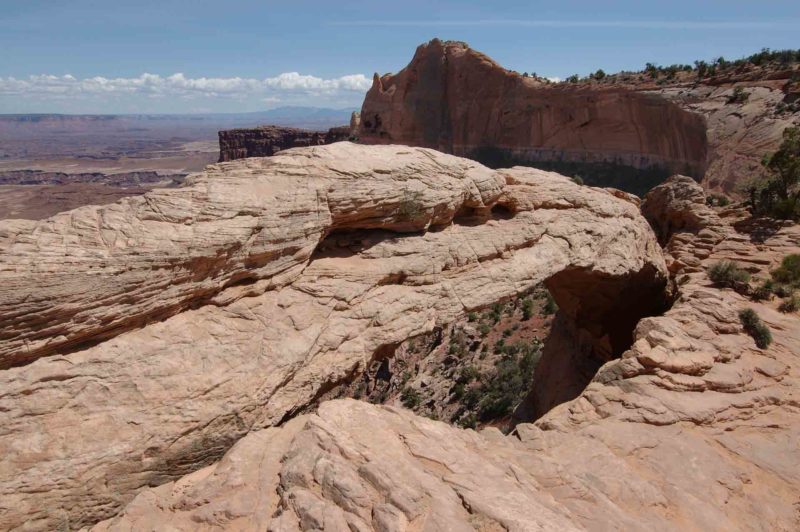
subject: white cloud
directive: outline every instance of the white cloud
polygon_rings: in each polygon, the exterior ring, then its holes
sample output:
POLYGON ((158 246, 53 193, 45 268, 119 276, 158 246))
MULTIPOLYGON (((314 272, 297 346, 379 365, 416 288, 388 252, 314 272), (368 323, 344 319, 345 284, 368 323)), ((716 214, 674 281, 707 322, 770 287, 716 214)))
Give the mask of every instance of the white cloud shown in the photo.
POLYGON ((317 96, 344 96, 350 93, 364 93, 371 85, 371 80, 362 74, 346 75, 338 78, 326 79, 290 71, 271 78, 259 79, 234 77, 230 78, 187 78, 182 72, 165 77, 147 73, 131 78, 108 78, 100 76, 80 79, 68 74, 62 76, 48 75, 33 75, 26 78, 0 77, 0 95, 28 97, 76 97, 119 94, 124 95, 140 95, 150 97, 176 97, 191 98, 200 96, 234 98, 259 97, 268 100, 280 100, 282 96, 300 95, 317 96))

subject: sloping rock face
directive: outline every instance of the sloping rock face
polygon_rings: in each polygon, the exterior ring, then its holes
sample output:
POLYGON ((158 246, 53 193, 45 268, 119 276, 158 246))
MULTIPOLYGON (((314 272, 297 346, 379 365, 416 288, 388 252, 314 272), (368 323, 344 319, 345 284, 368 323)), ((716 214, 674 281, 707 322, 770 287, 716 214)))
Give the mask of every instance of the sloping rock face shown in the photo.
POLYGON ((489 58, 458 42, 443 42, 435 39, 418 48, 410 64, 396 75, 375 76, 373 85, 367 94, 361 111, 360 142, 374 144, 400 143, 427 147, 487 162, 511 160, 520 163, 560 162, 589 163, 607 163, 639 169, 657 168, 702 177, 706 163, 706 129, 703 117, 683 110, 661 97, 619 89, 576 89, 566 85, 548 85, 504 69, 489 58))
POLYGON ((775 152, 782 142, 782 135, 785 128, 800 125, 800 111, 781 110, 787 101, 796 101, 797 97, 785 92, 790 86, 788 79, 780 83, 765 81, 748 81, 719 85, 696 84, 659 90, 657 94, 674 102, 682 108, 705 117, 708 129, 708 159, 703 181, 704 188, 735 196, 741 194, 740 185, 755 177, 762 177, 766 175, 761 161, 765 155, 775 152), (736 86, 748 95, 745 101, 734 101, 733 97, 736 86))
POLYGON ((358 375, 376 357, 389 356, 398 343, 451 322, 468 312, 526 291, 547 279, 563 311, 601 356, 625 348, 631 333, 608 325, 607 315, 629 315, 623 294, 641 293, 643 300, 657 299, 666 282, 666 266, 652 231, 638 210, 638 202, 624 194, 578 186, 564 176, 527 168, 493 171, 474 162, 426 149, 395 146, 360 146, 344 142, 326 146, 288 150, 276 156, 218 164, 188 178, 183 188, 158 190, 106 206, 80 208, 42 221, 0 220, 0 361, 0 522, 0 529, 77 528, 112 516, 142 488, 164 484, 212 463, 245 434, 284 421, 331 388, 358 375))
POLYGON ((220 149, 219 162, 225 162, 248 157, 265 157, 274 155, 280 151, 296 147, 305 147, 322 145, 347 140, 351 137, 350 127, 346 126, 332 128, 327 131, 313 131, 281 126, 263 126, 256 128, 244 128, 229 130, 223 130, 218 133, 220 149))
POLYGON ((674 229, 669 249, 685 254, 676 267, 681 287, 676 304, 666 315, 643 319, 636 328, 634 345, 619 359, 606 363, 578 398, 558 406, 533 423, 521 423, 510 437, 490 428, 478 433, 411 415, 408 411, 347 400, 323 403, 316 414, 297 417, 281 427, 255 432, 242 439, 220 462, 181 479, 141 493, 117 518, 99 524, 96 530, 124 530, 169 527, 174 529, 360 530, 797 530, 797 494, 800 490, 800 402, 796 393, 800 384, 800 319, 776 312, 774 305, 748 302, 733 291, 714 289, 699 266, 734 256, 755 273, 763 274, 785 254, 800 251, 800 229, 787 227, 756 243, 700 203, 681 201, 702 192, 697 185, 676 176, 645 200, 645 212, 696 209, 697 224, 674 229), (736 314, 744 306, 754 307, 773 331, 774 343, 766 350, 760 350, 741 330, 736 314), (673 209, 662 203, 668 197, 679 198, 673 209), (686 262, 690 253, 699 264, 686 262))

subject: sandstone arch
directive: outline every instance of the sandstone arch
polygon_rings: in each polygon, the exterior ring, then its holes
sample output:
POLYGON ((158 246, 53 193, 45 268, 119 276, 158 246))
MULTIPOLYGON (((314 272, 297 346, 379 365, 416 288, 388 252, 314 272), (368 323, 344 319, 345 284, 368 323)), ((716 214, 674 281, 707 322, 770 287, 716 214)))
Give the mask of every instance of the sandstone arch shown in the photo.
POLYGON ((423 333, 466 312, 521 293, 548 278, 567 316, 589 334, 595 354, 612 357, 625 342, 599 318, 616 310, 620 295, 632 290, 651 295, 663 291, 667 274, 661 251, 635 200, 624 194, 578 186, 565 177, 533 169, 490 170, 476 163, 423 148, 342 144, 291 150, 274 157, 217 164, 190 178, 184 188, 158 191, 109 206, 80 208, 41 222, 0 221, 0 242, 7 251, 0 260, 1 343, 0 402, 0 527, 53 528, 66 517, 71 527, 90 524, 112 515, 142 487, 162 484, 214 461, 245 433, 276 424, 309 403, 321 390, 351 378, 387 346, 423 333), (358 231, 358 248, 345 253, 315 253, 321 242, 350 247, 353 240, 324 240, 336 231, 358 231), (474 223, 449 223, 469 209, 474 223), (489 214, 497 204, 507 212, 500 217, 489 214))

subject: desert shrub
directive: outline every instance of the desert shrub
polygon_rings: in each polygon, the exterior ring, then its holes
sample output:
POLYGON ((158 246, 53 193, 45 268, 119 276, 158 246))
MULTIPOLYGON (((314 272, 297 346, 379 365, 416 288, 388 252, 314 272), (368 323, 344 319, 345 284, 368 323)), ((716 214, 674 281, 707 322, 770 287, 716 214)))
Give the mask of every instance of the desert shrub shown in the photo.
POLYGON ((772 341, 772 336, 770 330, 761 320, 757 313, 751 308, 743 309, 739 314, 739 318, 745 332, 752 337, 759 348, 764 349, 768 347, 772 341))
POLYGON ((775 282, 788 285, 795 287, 800 287, 800 254, 790 254, 783 258, 780 266, 771 272, 772 278, 775 282))
POLYGON ((456 401, 460 400, 463 396, 465 391, 465 384, 458 382, 452 387, 451 392, 452 400, 456 401))
POLYGON ((502 313, 503 311, 504 305, 500 303, 495 303, 492 307, 490 314, 490 318, 494 323, 498 323, 502 317, 502 313))
POLYGON ((506 338, 507 338, 511 336, 513 332, 512 329, 508 328, 510 329, 505 329, 502 333, 503 337, 506 338))
POLYGON ((477 427, 477 419, 475 413, 469 413, 457 422, 463 428, 469 428, 473 429, 477 427))
POLYGON ((479 332, 483 338, 484 337, 487 336, 490 331, 491 331, 491 327, 489 324, 485 323, 481 323, 478 328, 479 332))
POLYGON ((541 356, 540 344, 536 343, 517 345, 515 354, 501 358, 496 362, 494 374, 479 388, 482 396, 478 404, 478 420, 485 421, 509 415, 513 409, 524 397, 527 392, 532 381, 534 370, 541 356))
POLYGON ((474 322, 478 320, 478 314, 475 312, 469 312, 467 316, 468 321, 470 322, 474 322))
POLYGON ((749 204, 754 214, 770 216, 779 219, 796 220, 800 219, 800 127, 789 127, 784 130, 782 144, 775 153, 765 156, 762 163, 765 168, 770 174, 768 178, 752 180, 745 186, 745 190, 749 197, 749 204))
POLYGON ((420 215, 423 211, 424 207, 422 203, 423 193, 420 191, 405 190, 402 202, 400 203, 398 211, 401 217, 406 218, 413 218, 420 215))
POLYGON ((711 266, 708 271, 708 276, 713 283, 718 286, 738 289, 746 285, 749 281, 750 277, 749 273, 739 267, 738 264, 732 261, 723 260, 716 263, 711 266))
POLYGON ((575 184, 583 186, 585 183, 583 179, 580 175, 576 174, 570 179, 575 183, 575 184))
POLYGON ((800 308, 800 295, 793 293, 787 297, 783 300, 779 306, 779 311, 787 313, 797 312, 800 308))
POLYGON ((707 205, 712 206, 724 207, 730 205, 730 199, 724 195, 716 194, 709 194, 706 198, 707 205))
POLYGON ((742 87, 735 87, 732 94, 728 99, 728 103, 737 103, 741 104, 747 102, 748 98, 749 100, 750 93, 746 92, 742 87))
POLYGON ((413 410, 417 408, 420 404, 422 399, 418 391, 410 387, 405 387, 401 393, 401 401, 404 406, 409 409, 413 410))
POLYGON ((468 384, 474 380, 478 380, 480 377, 480 372, 474 365, 470 365, 463 368, 459 374, 456 380, 457 383, 468 384))
POLYGON ((761 301, 771 299, 773 295, 774 291, 774 283, 770 280, 766 280, 752 290, 751 294, 751 298, 756 301, 761 301))
POLYGON ((554 314, 558 311, 558 306, 553 297, 549 292, 546 292, 545 299, 545 303, 542 310, 543 315, 548 316, 554 314))
POLYGON ((791 295, 793 291, 791 287, 787 285, 782 284, 778 284, 774 286, 773 292, 775 296, 783 298, 787 297, 791 295))

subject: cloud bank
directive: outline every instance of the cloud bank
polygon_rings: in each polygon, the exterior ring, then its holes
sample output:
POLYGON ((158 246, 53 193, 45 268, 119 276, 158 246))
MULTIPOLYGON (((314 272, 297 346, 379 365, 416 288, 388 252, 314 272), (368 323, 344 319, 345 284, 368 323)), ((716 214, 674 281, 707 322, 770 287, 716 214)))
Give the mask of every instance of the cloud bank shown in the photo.
POLYGON ((325 79, 290 71, 271 78, 259 79, 234 77, 230 78, 189 78, 180 72, 166 77, 147 73, 131 78, 107 78, 101 76, 79 79, 71 75, 33 75, 26 78, 0 77, 0 95, 17 96, 40 96, 63 97, 93 96, 115 94, 135 94, 156 97, 189 97, 196 96, 242 98, 257 96, 267 99, 280 99, 281 95, 342 96, 349 92, 363 93, 371 86, 371 80, 362 74, 354 74, 331 79, 325 79))

